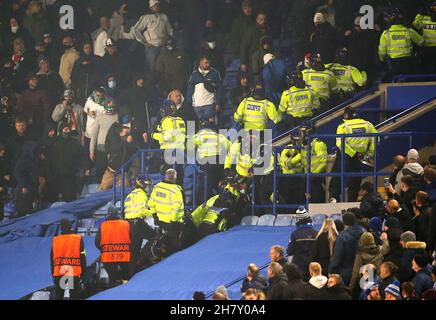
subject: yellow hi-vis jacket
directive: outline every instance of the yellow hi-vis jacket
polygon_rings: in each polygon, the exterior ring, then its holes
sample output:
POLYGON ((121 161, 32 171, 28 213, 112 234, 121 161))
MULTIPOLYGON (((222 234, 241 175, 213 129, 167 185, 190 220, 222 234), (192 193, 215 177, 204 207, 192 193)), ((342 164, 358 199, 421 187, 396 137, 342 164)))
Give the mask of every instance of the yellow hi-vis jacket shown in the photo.
MULTIPOLYGON (((322 141, 317 139, 313 139, 311 143, 311 173, 325 173, 327 166, 327 159, 328 153, 326 144, 322 141)), ((301 161, 303 168, 304 172, 308 173, 308 148, 306 147, 299 152, 294 161, 301 161)))
POLYGON ((386 56, 393 59, 408 57, 412 56, 413 50, 413 43, 421 47, 425 40, 414 29, 408 28, 403 25, 392 25, 389 29, 384 31, 380 39, 379 47, 378 52, 380 61, 384 61, 386 56))
POLYGON ((249 154, 245 155, 241 155, 241 144, 238 140, 232 144, 226 157, 225 162, 224 169, 230 169, 234 163, 236 166, 236 171, 240 176, 245 177, 249 176, 249 172, 255 163, 255 159, 253 158, 249 154))
POLYGON ((136 188, 126 197, 125 202, 125 219, 133 219, 140 218, 144 219, 148 216, 152 216, 152 215, 148 206, 148 195, 144 190, 140 188, 136 188))
POLYGON ((326 68, 330 70, 334 73, 337 84, 337 89, 346 92, 355 92, 355 85, 361 87, 365 85, 367 81, 367 75, 365 71, 360 71, 356 68, 352 66, 346 66, 336 63, 326 64, 326 68))
POLYGON ((318 97, 313 90, 307 87, 303 88, 298 88, 294 86, 289 89, 283 92, 280 103, 279 110, 281 113, 285 113, 295 118, 312 117, 313 115, 313 111, 319 108, 320 104, 318 97))
POLYGON ((276 108, 273 103, 266 99, 264 100, 256 100, 250 97, 243 100, 238 107, 234 115, 234 120, 243 124, 245 130, 265 130, 268 125, 268 118, 272 120, 276 125, 280 120, 280 114, 278 114, 276 108))
POLYGON ((168 116, 163 118, 157 128, 155 133, 153 133, 153 138, 159 142, 161 149, 185 149, 186 131, 186 125, 184 120, 179 117, 168 116))
MULTIPOLYGON (((303 173, 303 167, 302 165, 300 151, 297 149, 290 149, 286 148, 281 151, 279 161, 279 165, 281 169, 283 174, 298 174, 303 173)), ((289 143, 288 147, 292 147, 294 145, 290 144, 289 143)))
POLYGON ((231 144, 229 140, 225 136, 214 131, 210 129, 201 129, 194 137, 195 145, 197 149, 198 158, 202 159, 206 157, 212 157, 221 155, 225 155, 229 149, 231 144))
POLYGON ((413 24, 414 27, 419 31, 421 31, 424 40, 424 44, 422 44, 426 47, 435 47, 436 45, 436 21, 432 21, 431 17, 430 16, 422 15, 418 14, 415 18, 413 24))
MULTIPOLYGON (((345 140, 345 152, 348 156, 353 157, 356 153, 369 154, 373 157, 374 155, 375 141, 375 137, 346 137, 345 140)), ((344 120, 344 122, 337 127, 337 134, 363 134, 367 133, 372 134, 377 133, 377 131, 373 125, 369 122, 365 120, 361 119, 353 119, 349 120, 344 120)), ((336 146, 341 150, 341 138, 337 138, 336 146)))
POLYGON ((149 204, 150 212, 157 215, 159 221, 166 223, 178 222, 182 223, 184 215, 184 201, 183 196, 182 189, 179 185, 163 182, 159 182, 154 188, 150 197, 149 204))
MULTIPOLYGON (((218 218, 222 209, 214 207, 214 202, 220 197, 217 195, 208 200, 207 202, 199 206, 191 215, 194 225, 198 228, 202 223, 206 223, 212 225, 216 224, 218 218)), ((219 222, 217 226, 216 226, 218 230, 222 232, 227 230, 227 220, 224 218, 219 222)))
POLYGON ((316 93, 320 100, 324 101, 330 99, 331 93, 336 92, 337 90, 337 85, 334 73, 328 70, 320 71, 316 71, 312 69, 306 69, 302 71, 303 79, 306 83, 306 85, 312 89, 316 93))

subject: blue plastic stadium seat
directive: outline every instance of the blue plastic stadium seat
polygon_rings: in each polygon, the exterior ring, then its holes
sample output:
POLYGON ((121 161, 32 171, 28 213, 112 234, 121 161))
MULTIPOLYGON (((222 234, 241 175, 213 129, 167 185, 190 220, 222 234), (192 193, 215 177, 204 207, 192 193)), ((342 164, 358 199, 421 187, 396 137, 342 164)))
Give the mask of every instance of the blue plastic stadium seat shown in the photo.
POLYGON ((278 215, 274 223, 274 226, 291 226, 292 224, 293 217, 290 215, 278 215))
POLYGON ((312 216, 312 220, 313 224, 318 225, 318 224, 321 225, 327 217, 325 214, 316 214, 312 216))
POLYGON ((54 208, 62 206, 66 204, 66 202, 56 202, 52 204, 51 204, 50 208, 54 208))
POLYGON ((9 217, 16 212, 16 208, 14 203, 13 202, 9 202, 4 205, 4 215, 5 217, 9 217))
POLYGON ((241 225, 257 225, 258 223, 259 217, 255 216, 244 216, 241 221, 241 225))
POLYGON ((275 219, 276 219, 275 215, 266 214, 266 215, 261 216, 258 221, 258 225, 261 226, 274 226, 275 219))

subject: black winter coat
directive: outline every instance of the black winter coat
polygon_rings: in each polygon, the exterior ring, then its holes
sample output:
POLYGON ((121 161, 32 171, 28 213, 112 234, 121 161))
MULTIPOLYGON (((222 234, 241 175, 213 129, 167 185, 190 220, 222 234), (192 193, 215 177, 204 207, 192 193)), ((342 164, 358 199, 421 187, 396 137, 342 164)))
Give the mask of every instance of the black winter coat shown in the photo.
POLYGON ((292 263, 298 266, 302 274, 307 274, 308 266, 310 262, 312 246, 313 246, 317 233, 312 225, 304 225, 297 228, 291 235, 287 250, 287 254, 293 257, 292 263))
POLYGON ((267 300, 284 300, 285 298, 285 289, 288 283, 287 284, 287 279, 286 274, 283 273, 278 276, 273 277, 268 280, 269 284, 269 286, 267 290, 267 300))
POLYGON ((310 261, 313 262, 319 262, 322 268, 323 275, 327 276, 328 274, 328 269, 330 262, 330 257, 331 259, 328 237, 328 232, 324 232, 316 239, 312 248, 310 261))

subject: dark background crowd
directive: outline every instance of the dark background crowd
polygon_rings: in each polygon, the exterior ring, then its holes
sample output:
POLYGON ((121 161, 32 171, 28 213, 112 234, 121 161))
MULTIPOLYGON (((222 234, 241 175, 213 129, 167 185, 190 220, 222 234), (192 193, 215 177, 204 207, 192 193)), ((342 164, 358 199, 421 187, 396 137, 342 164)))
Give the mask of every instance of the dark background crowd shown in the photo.
MULTIPOLYGON (((425 11, 425 1, 382 1, 334 0, 286 1, 275 0, 229 1, 194 0, 166 1, 123 0, 117 1, 89 0, 30 1, 26 0, 0 0, 0 94, 1 102, 0 125, 0 191, 2 204, 13 198, 17 216, 28 214, 59 200, 74 201, 82 183, 102 180, 108 166, 115 170, 140 147, 155 147, 145 133, 152 132, 163 100, 168 99, 178 106, 178 113, 185 121, 198 119, 199 113, 194 111, 201 101, 211 98, 197 91, 199 62, 203 70, 215 69, 213 75, 218 86, 213 102, 220 128, 229 128, 233 125, 225 115, 226 110, 232 111, 250 92, 250 86, 263 79, 267 93, 281 93, 286 87, 285 79, 275 79, 275 66, 264 72, 264 54, 271 53, 283 63, 276 66, 293 69, 309 52, 321 54, 324 63, 331 62, 337 49, 345 47, 349 51, 350 64, 368 73, 368 85, 376 83, 381 76, 377 54, 378 39, 386 26, 383 14, 388 7, 401 7, 406 25, 410 25, 417 12, 425 11), (359 25, 359 8, 366 3, 375 7, 375 30, 362 30, 359 25), (60 25, 60 7, 70 4, 74 10, 74 30, 63 30, 60 25), (236 81, 231 83, 225 72, 235 64, 239 73, 236 81), (97 116, 95 108, 97 100, 104 109, 103 116, 97 116), (207 56, 204 68, 199 61, 207 56)), ((421 71, 418 62, 415 70, 421 71)))

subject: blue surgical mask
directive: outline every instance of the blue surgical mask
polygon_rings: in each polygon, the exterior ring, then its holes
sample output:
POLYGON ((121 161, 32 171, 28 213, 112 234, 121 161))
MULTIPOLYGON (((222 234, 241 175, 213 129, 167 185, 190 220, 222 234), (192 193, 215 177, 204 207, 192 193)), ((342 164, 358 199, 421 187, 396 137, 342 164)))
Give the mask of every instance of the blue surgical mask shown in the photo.
POLYGON ((108 87, 111 89, 115 88, 117 84, 115 80, 110 80, 112 81, 108 81, 108 87))

